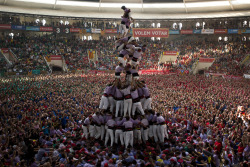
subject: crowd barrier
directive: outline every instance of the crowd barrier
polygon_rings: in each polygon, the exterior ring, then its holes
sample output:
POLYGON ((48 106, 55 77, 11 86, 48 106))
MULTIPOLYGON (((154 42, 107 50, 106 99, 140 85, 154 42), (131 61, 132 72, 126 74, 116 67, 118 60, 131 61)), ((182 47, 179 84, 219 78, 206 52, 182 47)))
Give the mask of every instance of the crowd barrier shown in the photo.
POLYGON ((172 72, 169 70, 161 70, 151 69, 148 69, 144 70, 139 70, 139 74, 189 74, 189 71, 187 70, 177 70, 176 72, 172 72))
POLYGON ((249 79, 250 79, 250 74, 244 74, 243 77, 249 79))
POLYGON ((205 73, 206 76, 221 77, 225 78, 226 79, 242 79, 243 77, 242 76, 228 75, 224 73, 205 73))

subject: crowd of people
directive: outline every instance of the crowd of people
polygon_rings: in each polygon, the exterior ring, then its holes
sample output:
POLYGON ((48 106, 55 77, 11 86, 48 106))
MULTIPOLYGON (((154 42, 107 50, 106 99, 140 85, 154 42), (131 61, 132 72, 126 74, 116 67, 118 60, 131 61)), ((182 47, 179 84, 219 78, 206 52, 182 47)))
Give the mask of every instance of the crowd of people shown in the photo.
MULTIPOLYGON (((93 74, 87 73, 75 74, 71 73, 58 75, 53 74, 28 77, 0 78, 0 166, 61 167, 145 167, 161 166, 176 167, 192 167, 201 166, 218 167, 223 166, 230 167, 237 166, 246 167, 250 165, 250 129, 249 125, 250 115, 250 80, 240 78, 227 80, 226 78, 216 77, 172 74, 139 75, 139 69, 159 69, 159 67, 175 70, 182 69, 190 70, 193 64, 201 57, 212 57, 216 58, 214 65, 210 68, 210 72, 223 72, 234 75, 242 75, 250 67, 239 64, 250 51, 246 45, 237 43, 225 44, 216 44, 203 41, 178 40, 169 42, 142 38, 138 40, 126 35, 130 24, 133 20, 130 15, 130 10, 123 6, 124 13, 120 27, 119 38, 109 39, 102 37, 98 40, 82 40, 74 38, 56 38, 52 35, 28 37, 22 36, 5 38, 0 41, 0 48, 9 48, 17 55, 18 59, 11 67, 5 67, 10 71, 26 72, 36 69, 47 70, 46 60, 48 61, 52 55, 61 55, 70 70, 98 69, 115 70, 115 73, 99 73, 93 74), (173 63, 159 64, 159 59, 164 51, 178 51, 178 59, 173 63)), ((84 23, 80 22, 66 25, 70 27, 81 26, 85 28, 99 26, 104 27, 105 23, 96 24, 88 22, 84 23)), ((24 25, 44 25, 40 22, 35 21, 24 25)), ((63 22, 59 24, 52 22, 52 26, 66 26, 63 22)), ((16 18, 13 23, 21 23, 16 18)), ((180 29, 177 25, 174 29, 180 29)), ((0 64, 4 63, 2 58, 0 64)), ((105 26, 114 26, 109 24, 105 26)))
MULTIPOLYGON (((115 74, 80 75, 68 74, 66 75, 59 75, 41 76, 33 78, 1 79, 0 90, 0 111, 1 125, 0 132, 1 150, 0 148, 1 166, 86 166, 207 166, 231 166, 236 165, 249 166, 249 117, 249 80, 242 79, 238 80, 225 80, 221 78, 207 78, 203 76, 167 75, 141 75, 139 80, 144 80, 150 89, 152 101, 152 110, 162 115, 166 121, 168 137, 164 137, 164 142, 157 142, 152 138, 148 138, 148 142, 138 142, 132 147, 126 148, 114 142, 113 147, 105 147, 105 141, 98 138, 86 138, 84 130, 84 120, 100 112, 100 116, 107 117, 99 108, 100 96, 107 84, 112 83, 115 74)), ((98 124, 93 126, 98 129, 98 124)))
MULTIPOLYGON (((11 38, 7 37, 1 40, 0 47, 3 48, 10 48, 17 55, 18 59, 10 68, 2 57, 0 61, 3 64, 1 68, 11 71, 27 73, 29 71, 37 69, 44 70, 49 70, 43 57, 48 57, 51 55, 63 55, 64 58, 69 70, 84 70, 88 69, 109 70, 114 70, 118 61, 118 57, 119 53, 115 51, 114 39, 109 39, 102 37, 98 40, 86 40, 82 41, 79 39, 65 39, 61 38, 57 39, 52 36, 46 35, 48 36, 41 36, 27 37, 23 36, 11 38), (93 50, 98 58, 94 61, 89 61, 88 54, 88 50, 93 50)), ((160 69, 164 68, 177 70, 180 69, 188 70, 192 68, 193 63, 198 60, 199 57, 208 57, 215 58, 215 61, 208 71, 218 73, 223 73, 237 75, 241 75, 249 70, 249 65, 241 65, 241 61, 249 54, 249 50, 247 44, 234 43, 226 44, 208 42, 200 41, 193 42, 189 40, 175 41, 169 42, 157 40, 153 41, 147 38, 140 38, 137 42, 140 44, 147 43, 147 48, 143 54, 139 65, 139 69, 160 69), (159 64, 159 59, 164 51, 177 51, 179 54, 176 62, 170 63, 166 62, 163 65, 159 64)))

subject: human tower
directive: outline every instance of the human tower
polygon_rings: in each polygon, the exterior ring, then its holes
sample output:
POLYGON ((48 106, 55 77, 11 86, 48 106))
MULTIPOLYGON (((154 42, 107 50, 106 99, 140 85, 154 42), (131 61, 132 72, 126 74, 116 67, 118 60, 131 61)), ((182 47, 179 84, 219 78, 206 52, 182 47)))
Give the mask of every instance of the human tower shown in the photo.
POLYGON ((143 51, 145 51, 146 45, 140 46, 132 36, 126 36, 130 28, 130 23, 134 21, 130 14, 131 10, 122 5, 122 8, 124 12, 119 29, 119 35, 115 43, 116 50, 120 52, 118 57, 119 63, 115 70, 115 80, 106 86, 102 95, 99 107, 100 110, 94 114, 87 117, 83 122, 84 138, 101 139, 106 146, 112 146, 115 144, 124 146, 126 148, 135 144, 140 144, 148 142, 148 140, 155 142, 164 142, 164 138, 168 137, 165 119, 160 114, 152 110, 151 104, 152 100, 150 95, 150 91, 144 81, 139 81, 138 67, 143 51), (124 82, 121 80, 121 76, 122 72, 126 74, 124 82))

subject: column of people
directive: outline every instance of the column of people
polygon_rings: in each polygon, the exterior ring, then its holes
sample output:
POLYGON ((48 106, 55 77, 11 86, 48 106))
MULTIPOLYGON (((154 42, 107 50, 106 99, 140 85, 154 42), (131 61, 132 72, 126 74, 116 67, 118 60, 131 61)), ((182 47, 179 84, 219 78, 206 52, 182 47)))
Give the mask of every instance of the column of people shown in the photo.
POLYGON ((115 114, 113 114, 108 110, 99 111, 94 114, 89 116, 84 119, 82 127, 83 129, 83 136, 87 139, 94 140, 98 140, 100 139, 105 142, 106 146, 110 145, 111 147, 115 144, 121 145, 128 149, 129 146, 133 147, 135 143, 136 144, 147 143, 149 139, 150 139, 156 143, 163 143, 168 136, 165 120, 160 113, 156 113, 153 109, 146 109, 143 115, 139 114, 135 114, 135 116, 129 117, 127 114, 125 117, 121 116, 115 117, 115 114))

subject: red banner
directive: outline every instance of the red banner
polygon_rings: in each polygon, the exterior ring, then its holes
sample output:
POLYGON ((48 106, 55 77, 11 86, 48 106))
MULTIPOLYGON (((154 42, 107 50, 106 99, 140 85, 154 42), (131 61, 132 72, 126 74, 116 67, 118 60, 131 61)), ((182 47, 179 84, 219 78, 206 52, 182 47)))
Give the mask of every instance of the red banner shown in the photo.
POLYGON ((117 33, 117 29, 105 29, 105 33, 117 33))
POLYGON ((0 24, 0 29, 11 29, 11 25, 9 24, 0 24))
POLYGON ((59 55, 52 55, 50 56, 51 60, 62 60, 62 57, 59 55))
POLYGON ((106 71, 96 70, 91 70, 87 73, 92 74, 104 74, 105 72, 106 71))
POLYGON ((214 34, 227 34, 227 29, 214 29, 214 34))
POLYGON ((1 48, 2 52, 4 53, 8 53, 9 52, 8 48, 1 48))
POLYGON ((163 74, 172 75, 177 73, 175 72, 171 72, 168 70, 163 70, 149 69, 145 69, 143 70, 139 70, 139 72, 137 73, 142 74, 163 74))
POLYGON ((164 73, 163 70, 154 70, 156 69, 150 70, 151 69, 147 70, 141 70, 140 69, 139 74, 163 74, 164 73))
POLYGON ((193 30, 181 30, 181 34, 193 34, 193 30))
POLYGON ((70 32, 75 32, 79 33, 80 32, 80 28, 70 28, 70 32))
POLYGON ((169 29, 165 28, 133 28, 133 36, 136 37, 155 37, 168 38, 169 36, 169 29))
POLYGON ((51 32, 53 31, 53 27, 40 27, 40 31, 51 32))
POLYGON ((238 76, 230 75, 224 75, 223 77, 227 79, 239 79, 244 78, 242 76, 238 76))
POLYGON ((211 63, 216 59, 212 58, 199 58, 199 62, 207 63, 211 63))
POLYGON ((227 74, 219 73, 208 73, 209 75, 216 76, 223 76, 227 74))
POLYGON ((177 51, 165 51, 164 50, 163 55, 176 56, 177 55, 177 51))

